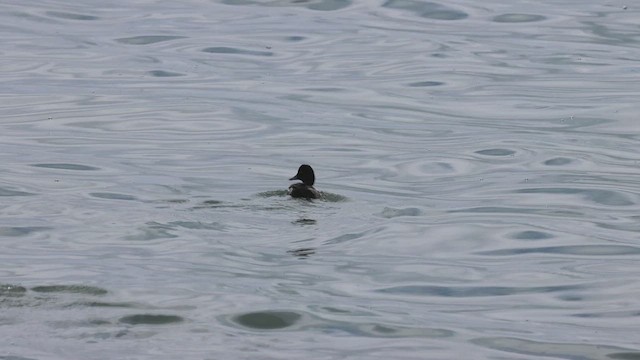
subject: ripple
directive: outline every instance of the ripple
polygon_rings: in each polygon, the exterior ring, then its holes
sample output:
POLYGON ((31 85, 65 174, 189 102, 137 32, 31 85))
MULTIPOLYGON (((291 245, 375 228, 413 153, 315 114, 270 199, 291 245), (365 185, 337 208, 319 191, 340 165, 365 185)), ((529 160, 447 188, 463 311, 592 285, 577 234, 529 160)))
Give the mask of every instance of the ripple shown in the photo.
POLYGON ((505 6, 505 2, 478 3, 431 0, 218 0, 188 2, 138 2, 134 13, 123 1, 95 7, 91 3, 13 2, 0 16, 8 33, 3 42, 2 142, 0 279, 23 288, 12 295, 0 286, 0 335, 11 354, 95 358, 95 350, 121 347, 129 357, 204 358, 215 353, 224 358, 245 358, 250 354, 294 359, 311 350, 322 358, 398 358, 431 354, 435 358, 459 358, 468 346, 477 358, 638 359, 634 350, 564 347, 544 342, 614 345, 634 349, 638 308, 617 299, 636 299, 640 217, 638 134, 632 130, 637 116, 637 12, 606 3, 524 2, 526 6, 505 6), (282 170, 306 161, 326 170, 318 189, 345 193, 310 202, 289 199, 282 170), (71 292, 35 292, 33 285, 94 284, 110 292, 99 296, 71 292), (577 193, 535 192, 540 188, 575 188, 577 193), (499 336, 518 336, 541 343, 500 341, 499 336), (579 317, 620 310, 620 318, 579 317), (46 15, 47 10, 69 11, 70 16, 46 15), (478 346, 469 340, 492 338, 478 346))
POLYGON ((532 355, 539 357, 549 357, 569 359, 595 359, 614 358, 615 354, 626 354, 623 356, 628 356, 634 354, 640 356, 640 352, 634 352, 624 348, 599 344, 579 343, 564 343, 542 342, 528 340, 515 338, 500 337, 473 338, 470 341, 475 344, 493 349, 518 354, 532 355))
POLYGON ((108 293, 108 291, 104 289, 98 287, 83 285, 51 285, 47 286, 37 286, 30 289, 35 292, 46 293, 69 293, 91 295, 103 295, 108 293))
POLYGON ((439 20, 458 20, 467 18, 469 16, 465 12, 459 11, 437 3, 413 0, 389 0, 381 6, 388 8, 404 10, 412 12, 421 17, 439 20))
POLYGON ((5 356, 0 356, 0 360, 38 360, 40 359, 34 358, 24 357, 22 356, 9 355, 5 356))
POLYGON ((163 77, 161 78, 168 77, 176 77, 185 76, 185 74, 181 73, 167 71, 161 70, 154 70, 146 72, 150 75, 154 77, 163 77))
POLYGON ((542 21, 547 19, 546 17, 541 15, 527 14, 521 14, 512 13, 506 14, 499 15, 493 18, 493 22, 504 23, 514 23, 533 22, 542 21))
POLYGON ((288 250, 287 253, 293 256, 301 258, 305 258, 310 256, 316 253, 316 249, 314 248, 300 248, 298 249, 292 250, 288 250))
POLYGON ((31 234, 36 232, 47 231, 53 229, 50 227, 0 227, 0 236, 14 237, 18 237, 27 236, 31 234))
MULTIPOLYGON (((420 181, 426 176, 441 175, 447 175, 460 174, 463 169, 469 165, 457 160, 445 161, 435 161, 423 160, 421 161, 416 161, 399 166, 400 170, 398 172, 399 174, 403 174, 404 177, 413 176, 420 181)), ((398 176, 396 173, 394 177, 398 176)))
POLYGON ((558 157, 550 159, 549 159, 544 162, 545 165, 552 166, 558 166, 567 165, 573 162, 574 162, 574 160, 569 158, 563 157, 558 157))
POLYGON ((315 92, 324 93, 333 93, 350 92, 350 90, 342 88, 334 87, 323 87, 321 88, 303 88, 299 90, 302 91, 315 92))
POLYGON ((47 164, 34 164, 31 166, 35 167, 55 169, 71 170, 82 171, 95 171, 101 169, 96 167, 90 166, 77 164, 63 163, 49 163, 47 164))
POLYGON ((154 35, 147 35, 145 36, 139 36, 124 38, 115 39, 117 42, 130 45, 145 45, 157 43, 181 39, 186 38, 183 36, 176 36, 154 35))
POLYGON ((288 36, 284 38, 285 41, 292 42, 298 42, 303 41, 307 39, 307 37, 303 36, 288 36))
POLYGON ((526 230, 528 231, 523 231, 516 233, 515 233, 510 237, 514 239, 525 240, 541 240, 553 238, 554 236, 551 234, 544 232, 532 230, 526 230))
POLYGON ((455 336, 456 333, 450 330, 429 328, 418 328, 384 324, 345 324, 343 330, 347 331, 354 335, 361 336, 389 338, 425 337, 426 338, 449 338, 455 336))
POLYGON ((152 314, 136 314, 122 317, 119 320, 119 322, 132 325, 162 325, 178 323, 185 321, 181 316, 174 315, 152 314))
POLYGON ((170 232, 175 229, 175 227, 165 224, 154 222, 149 222, 144 225, 137 230, 139 230, 138 234, 124 236, 125 240, 142 241, 164 239, 176 238, 179 236, 170 232))
POLYGON ((617 352, 608 354, 607 356, 612 359, 619 360, 640 360, 640 351, 637 351, 633 352, 617 352))
MULTIPOLYGON (((196 230, 222 230, 226 227, 224 225, 217 222, 186 221, 171 221, 167 223, 161 223, 153 221, 145 224, 150 229, 173 230, 179 228, 191 229, 196 230)), ((175 235, 171 234, 167 237, 175 237, 175 235)), ((165 231, 164 235, 169 235, 169 233, 165 231)), ((168 236, 162 236, 165 238, 168 236)))
POLYGON ((202 50, 203 52, 219 54, 236 54, 243 55, 262 56, 266 56, 268 57, 273 56, 273 52, 264 51, 248 50, 229 47, 210 47, 202 50))
POLYGON ((342 9, 347 7, 353 3, 349 0, 281 0, 265 1, 243 0, 222 0, 222 4, 233 5, 240 5, 244 6, 248 5, 277 7, 289 7, 293 6, 297 7, 301 6, 312 10, 325 11, 333 11, 342 9))
MULTIPOLYGON (((8 284, 0 284, 0 297, 4 297, 11 296, 11 297, 22 296, 27 292, 26 288, 21 286, 8 284)), ((0 299, 0 303, 2 302, 0 299)))
POLYGON ((385 207, 384 209, 379 215, 383 217, 388 219, 397 217, 406 216, 418 216, 422 215, 422 211, 420 209, 416 208, 405 208, 397 209, 385 207))
POLYGON ((317 224, 317 220, 313 219, 305 218, 302 218, 295 220, 293 223, 300 225, 315 225, 317 224))
POLYGON ((628 206, 636 204, 622 193, 608 190, 592 189, 560 188, 526 188, 516 190, 517 193, 531 194, 574 195, 581 195, 586 199, 602 205, 613 206, 628 206))
MULTIPOLYGON (((335 203, 348 201, 347 197, 337 194, 329 192, 324 191, 320 191, 322 197, 314 200, 318 201, 322 201, 335 203)), ((272 190, 258 193, 257 196, 266 198, 273 197, 288 197, 288 190, 272 190)), ((297 200, 314 201, 309 199, 295 199, 297 200)))
POLYGON ((607 312, 585 313, 580 313, 572 314, 571 316, 579 317, 584 318, 600 318, 621 319, 625 319, 637 317, 640 317, 640 311, 609 311, 607 312))
POLYGON ((234 208, 239 206, 235 205, 218 200, 206 200, 195 206, 191 209, 206 209, 227 208, 234 208))
POLYGON ((50 16, 59 18, 64 19, 74 20, 87 21, 91 21, 100 19, 99 17, 88 15, 73 13, 54 11, 47 11, 46 14, 50 16))
POLYGON ((546 210, 546 209, 527 208, 505 207, 494 206, 496 207, 476 207, 464 209, 447 210, 448 213, 475 213, 498 214, 537 214, 551 216, 580 217, 584 217, 584 213, 576 211, 557 209, 546 210))
POLYGON ((434 81, 424 81, 420 82, 416 82, 410 83, 407 85, 410 87, 427 87, 440 86, 445 84, 444 82, 434 81))
POLYGON ((507 156, 514 155, 515 151, 507 149, 493 148, 495 149, 488 149, 476 151, 475 153, 488 156, 507 156))
POLYGON ((257 312, 253 312, 239 315, 233 317, 232 320, 236 323, 245 327, 262 330, 277 330, 287 328, 292 326, 299 322, 302 317, 302 315, 298 313, 289 311, 261 311, 257 312))
POLYGON ((518 287, 496 286, 438 286, 416 285, 399 286, 375 290, 376 292, 388 294, 401 295, 426 296, 449 297, 482 297, 505 296, 532 293, 544 293, 559 292, 580 289, 583 287, 576 285, 553 286, 537 287, 518 287))
POLYGON ((8 196, 6 197, 13 196, 32 196, 37 194, 27 192, 12 190, 2 187, 0 187, 0 196, 8 196))
POLYGON ((267 191, 258 193, 257 196, 266 198, 273 197, 284 197, 288 195, 288 191, 286 190, 270 190, 272 191, 267 191))
POLYGON ((320 192, 322 196, 321 200, 328 202, 338 203, 339 202, 344 202, 348 201, 348 198, 344 196, 337 194, 329 192, 324 191, 320 191, 320 192))
POLYGON ((113 302, 91 301, 85 301, 83 302, 79 302, 75 304, 89 307, 106 308, 136 308, 137 306, 136 304, 120 302, 113 302))
MULTIPOLYGON (((222 224, 215 222, 205 222, 183 221, 173 221, 166 224, 170 227, 180 227, 188 229, 205 230, 222 230, 225 228, 222 224)), ((153 223, 151 224, 157 225, 161 225, 163 224, 153 223)))
POLYGON ((338 244, 362 238, 378 230, 367 230, 369 231, 365 231, 356 233, 348 233, 337 236, 325 241, 325 244, 338 244))
POLYGON ((166 204, 185 204, 190 202, 190 200, 188 199, 161 199, 160 200, 156 200, 152 201, 155 203, 166 204))
POLYGON ((93 192, 95 193, 90 193, 91 196, 98 198, 114 200, 126 200, 130 201, 133 200, 137 200, 137 198, 131 195, 115 193, 97 192, 93 192))
POLYGON ((535 253, 552 254, 577 255, 580 256, 611 256, 640 255, 640 248, 623 245, 570 245, 568 246, 556 246, 525 248, 514 248, 479 252, 476 254, 486 255, 505 256, 527 254, 535 253))

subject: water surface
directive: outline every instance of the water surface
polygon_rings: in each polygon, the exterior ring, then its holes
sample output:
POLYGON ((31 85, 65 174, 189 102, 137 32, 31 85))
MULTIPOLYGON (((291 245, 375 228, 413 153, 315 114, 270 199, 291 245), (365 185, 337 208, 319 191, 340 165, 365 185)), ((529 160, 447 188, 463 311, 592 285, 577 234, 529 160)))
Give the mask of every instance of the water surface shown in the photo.
POLYGON ((540 359, 640 359, 638 284, 640 252, 640 163, 637 118, 640 11, 634 4, 560 1, 550 3, 393 0, 373 2, 333 0, 289 1, 85 2, 71 5, 57 0, 45 2, 9 2, 1 5, 0 138, 0 359, 301 359, 464 359, 540 359), (324 201, 290 200, 284 191, 301 163, 312 164, 324 201))

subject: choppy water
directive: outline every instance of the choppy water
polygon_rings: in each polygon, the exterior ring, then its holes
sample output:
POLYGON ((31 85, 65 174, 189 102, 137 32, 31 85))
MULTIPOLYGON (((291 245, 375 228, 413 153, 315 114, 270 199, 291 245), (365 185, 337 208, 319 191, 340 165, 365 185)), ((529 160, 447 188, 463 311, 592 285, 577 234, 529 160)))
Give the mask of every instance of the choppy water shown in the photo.
POLYGON ((640 8, 635 2, 569 1, 419 1, 275 0, 63 2, 55 1, 5 1, 0 7, 0 163, 0 359, 540 359, 640 359, 640 129, 638 100, 640 96, 640 8), (301 162, 315 167, 318 187, 328 196, 322 201, 289 200, 283 192, 301 162))

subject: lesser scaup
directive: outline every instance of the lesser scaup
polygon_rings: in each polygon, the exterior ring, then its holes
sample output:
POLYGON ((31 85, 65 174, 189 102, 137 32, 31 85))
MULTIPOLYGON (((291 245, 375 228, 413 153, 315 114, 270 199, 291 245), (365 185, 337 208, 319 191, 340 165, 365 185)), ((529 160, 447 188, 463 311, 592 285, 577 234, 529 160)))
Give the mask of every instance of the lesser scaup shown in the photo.
POLYGON ((320 198, 321 196, 320 192, 313 187, 315 181, 315 177, 313 169, 308 164, 304 164, 299 167, 297 174, 288 180, 301 180, 303 183, 296 183, 289 186, 288 191, 289 195, 295 198, 300 198, 313 199, 320 198))

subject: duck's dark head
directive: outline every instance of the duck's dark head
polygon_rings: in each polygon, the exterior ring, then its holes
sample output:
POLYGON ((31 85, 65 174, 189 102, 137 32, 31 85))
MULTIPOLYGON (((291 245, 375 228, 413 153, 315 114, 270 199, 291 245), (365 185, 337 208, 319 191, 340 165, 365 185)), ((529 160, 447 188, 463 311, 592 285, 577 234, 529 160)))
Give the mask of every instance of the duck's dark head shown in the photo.
POLYGON ((293 177, 288 180, 298 180, 302 181, 305 185, 309 186, 313 185, 315 181, 315 177, 313 169, 309 165, 305 164, 304 164, 299 167, 297 174, 293 177))

